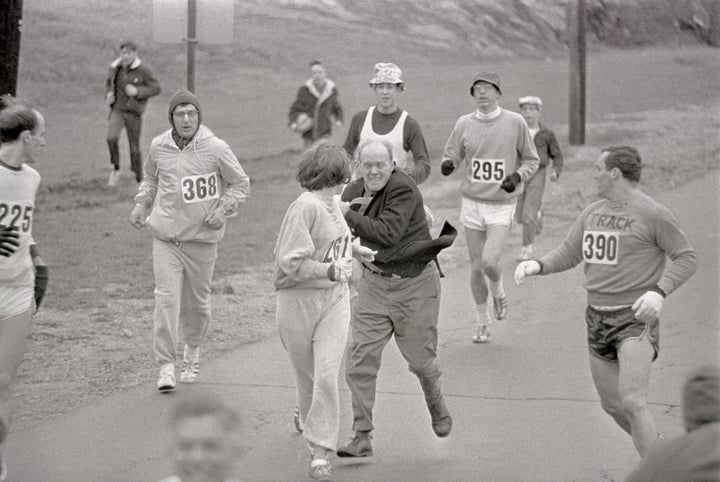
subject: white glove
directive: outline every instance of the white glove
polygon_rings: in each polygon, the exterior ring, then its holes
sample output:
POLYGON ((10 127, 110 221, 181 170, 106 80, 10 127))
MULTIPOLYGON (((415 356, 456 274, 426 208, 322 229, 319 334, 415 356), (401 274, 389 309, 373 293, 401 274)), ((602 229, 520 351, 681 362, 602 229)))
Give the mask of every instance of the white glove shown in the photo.
POLYGON ((662 309, 664 301, 663 295, 655 291, 648 291, 635 301, 632 307, 635 318, 640 321, 648 323, 657 320, 662 309))
POLYGON ((374 258, 377 253, 377 251, 371 249, 365 246, 357 244, 357 245, 353 243, 353 256, 357 258, 362 261, 369 262, 374 262, 374 258))
POLYGON ((526 276, 530 276, 538 274, 540 271, 540 265, 537 261, 533 260, 525 261, 518 264, 515 270, 514 277, 515 282, 519 285, 523 283, 526 276))
POLYGON ((134 85, 130 84, 126 84, 125 89, 126 95, 130 96, 128 97, 133 97, 137 96, 138 92, 138 90, 134 85))

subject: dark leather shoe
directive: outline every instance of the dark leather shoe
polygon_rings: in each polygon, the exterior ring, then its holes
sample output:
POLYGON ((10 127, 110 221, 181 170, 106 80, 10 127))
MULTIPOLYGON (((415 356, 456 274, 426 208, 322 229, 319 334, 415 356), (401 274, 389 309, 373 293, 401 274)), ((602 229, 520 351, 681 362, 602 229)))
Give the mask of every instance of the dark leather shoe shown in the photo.
POLYGON ((436 435, 441 438, 447 437, 450 433, 452 428, 452 418, 441 394, 432 399, 426 398, 427 405, 431 416, 433 430, 436 435))
POLYGON ((355 435, 352 441, 347 445, 338 449, 336 452, 338 457, 365 457, 372 456, 373 454, 371 442, 371 434, 367 431, 358 431, 355 435))

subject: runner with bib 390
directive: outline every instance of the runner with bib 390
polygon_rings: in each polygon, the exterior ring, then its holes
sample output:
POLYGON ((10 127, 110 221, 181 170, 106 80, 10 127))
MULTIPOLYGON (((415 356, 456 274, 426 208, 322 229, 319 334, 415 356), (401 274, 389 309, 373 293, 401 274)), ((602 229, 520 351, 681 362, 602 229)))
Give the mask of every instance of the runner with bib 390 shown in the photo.
POLYGON ((508 301, 504 291, 500 261, 510 229, 518 195, 524 190, 524 182, 531 178, 538 168, 539 158, 527 125, 521 115, 498 107, 498 102, 501 96, 500 78, 495 73, 479 73, 473 79, 470 92, 477 105, 477 110, 459 118, 446 144, 442 158, 441 171, 443 175, 450 175, 457 167, 463 173, 460 188, 462 194, 461 221, 465 228, 471 266, 470 285, 477 311, 477 329, 472 341, 479 343, 489 342, 491 320, 488 308, 488 294, 492 299, 495 319, 505 319, 508 307, 508 301))
POLYGON ((642 457, 659 438, 654 420, 647 406, 646 397, 652 363, 659 351, 659 316, 665 297, 674 291, 692 275, 697 265, 696 255, 673 215, 663 206, 653 200, 638 189, 642 165, 638 150, 629 146, 613 146, 604 149, 596 163, 594 177, 598 195, 603 199, 588 206, 574 223, 562 244, 540 259, 521 262, 516 268, 515 279, 519 285, 527 276, 565 271, 583 262, 588 303, 586 317, 591 373, 604 410, 632 437, 637 450, 642 457), (666 257, 671 259, 671 265, 665 270, 666 257))

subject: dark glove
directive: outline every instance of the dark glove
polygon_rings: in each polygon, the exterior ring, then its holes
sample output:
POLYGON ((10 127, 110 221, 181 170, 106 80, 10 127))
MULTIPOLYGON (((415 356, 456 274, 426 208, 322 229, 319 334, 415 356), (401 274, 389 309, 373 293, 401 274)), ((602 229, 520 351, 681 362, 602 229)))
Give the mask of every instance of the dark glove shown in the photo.
POLYGON ((507 192, 510 193, 514 192, 517 186, 521 181, 521 176, 516 172, 505 177, 505 178, 502 182, 500 187, 507 192))
POLYGON ((455 169, 454 165, 452 161, 448 159, 448 160, 443 161, 441 165, 441 171, 442 175, 447 176, 451 174, 454 170, 455 169))
POLYGON ((14 253, 20 245, 19 240, 19 234, 15 228, 7 226, 0 225, 0 256, 8 257, 14 253))
POLYGON ((47 266, 43 265, 39 265, 35 267, 35 279, 34 296, 36 307, 38 310, 43 299, 46 292, 49 280, 49 271, 47 266))

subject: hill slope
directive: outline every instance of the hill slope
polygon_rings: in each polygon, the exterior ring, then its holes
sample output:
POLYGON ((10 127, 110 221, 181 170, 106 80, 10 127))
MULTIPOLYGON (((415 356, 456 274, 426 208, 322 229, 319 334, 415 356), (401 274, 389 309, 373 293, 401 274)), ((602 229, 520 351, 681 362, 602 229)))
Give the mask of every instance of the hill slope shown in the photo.
MULTIPOLYGON (((499 56, 552 56, 565 52, 566 0, 362 0, 247 0, 235 2, 234 43, 229 46, 198 45, 198 68, 259 70, 293 74, 304 69, 311 58, 322 58, 342 74, 356 72, 358 64, 372 64, 378 56, 452 64, 456 59, 480 61, 499 56)), ((115 54, 119 40, 126 37, 138 39, 143 57, 150 58, 154 67, 168 76, 184 78, 185 46, 153 43, 152 0, 93 0, 31 0, 25 2, 21 60, 20 91, 45 102, 65 101, 80 102, 90 94, 101 97, 105 66, 115 54)), ((588 39, 591 46, 628 46, 709 42, 720 40, 720 0, 587 0, 588 39)))

